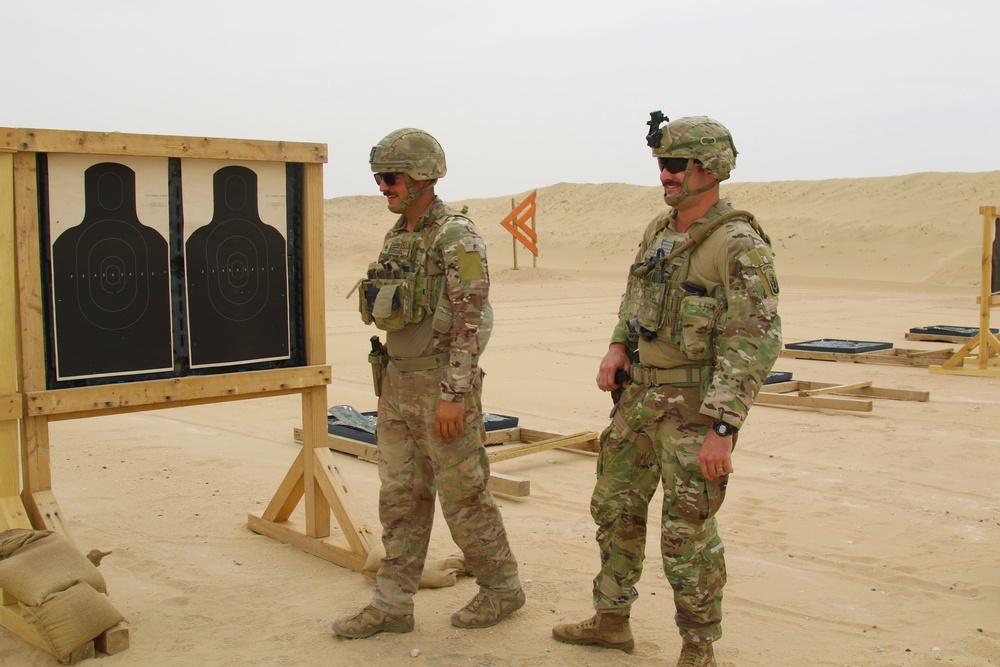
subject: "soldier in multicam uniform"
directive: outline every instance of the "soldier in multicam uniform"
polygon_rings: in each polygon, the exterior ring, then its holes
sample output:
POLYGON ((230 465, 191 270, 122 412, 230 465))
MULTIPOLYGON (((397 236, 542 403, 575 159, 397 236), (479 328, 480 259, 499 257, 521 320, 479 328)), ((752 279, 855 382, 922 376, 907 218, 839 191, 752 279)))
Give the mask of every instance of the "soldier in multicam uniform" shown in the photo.
POLYGON ((370 604, 353 616, 332 622, 334 635, 355 639, 385 632, 405 633, 413 630, 413 601, 426 558, 438 494, 446 522, 478 584, 479 592, 450 618, 453 625, 463 628, 490 627, 523 606, 525 598, 499 509, 487 487, 489 472, 481 399, 482 373, 477 363, 492 331, 492 310, 488 300, 489 280, 485 243, 476 227, 463 211, 450 210, 434 193, 435 182, 446 174, 445 156, 436 139, 421 130, 407 128, 391 133, 372 149, 369 163, 390 210, 401 216, 386 235, 381 253, 359 285, 361 319, 387 332, 384 372, 377 374, 378 414, 376 430, 381 485, 379 507, 385 551, 370 604))
POLYGON ((716 665, 712 644, 721 636, 721 600, 726 577, 723 545, 718 535, 715 515, 723 501, 732 467, 731 455, 739 429, 781 348, 778 290, 769 240, 750 213, 734 210, 729 199, 720 199, 719 184, 735 166, 736 150, 730 133, 718 122, 706 117, 685 117, 660 127, 664 117, 655 111, 647 139, 658 162, 665 201, 671 207, 648 225, 631 271, 608 352, 601 362, 596 384, 604 391, 622 391, 608 427, 602 434, 591 512, 596 524, 602 566, 593 583, 594 616, 584 622, 555 625, 552 636, 559 641, 632 651, 635 646, 628 619, 643 565, 648 505, 662 479, 663 491, 661 546, 664 572, 674 592, 676 623, 684 642, 677 667, 708 667, 716 665))

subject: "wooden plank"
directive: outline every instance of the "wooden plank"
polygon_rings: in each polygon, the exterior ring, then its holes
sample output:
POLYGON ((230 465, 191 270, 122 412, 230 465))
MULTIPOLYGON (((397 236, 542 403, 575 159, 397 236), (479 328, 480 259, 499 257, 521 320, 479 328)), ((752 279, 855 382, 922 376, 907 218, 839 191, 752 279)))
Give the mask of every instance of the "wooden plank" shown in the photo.
POLYGON ((101 633, 93 642, 96 650, 104 654, 113 655, 121 652, 129 648, 130 644, 130 635, 129 628, 125 625, 120 623, 101 633))
POLYGON ((932 366, 928 370, 933 373, 944 373, 982 377, 1000 377, 1000 360, 994 359, 990 359, 988 365, 984 368, 978 367, 978 357, 972 356, 966 359, 973 365, 932 366))
MULTIPOLYGON (((798 392, 833 393, 844 395, 871 398, 879 398, 925 402, 929 400, 929 391, 895 389, 869 386, 853 387, 849 385, 835 385, 837 384, 811 381, 790 381, 766 386, 760 393, 784 393, 792 391, 798 392)), ((871 383, 858 383, 864 385, 871 383)))
POLYGON ((161 380, 31 392, 26 393, 26 415, 31 416, 49 415, 52 420, 60 420, 144 410, 166 408, 303 392, 313 387, 328 385, 332 379, 330 366, 307 366, 295 368, 250 371, 234 374, 191 376, 161 380))
MULTIPOLYGON (((375 445, 329 433, 327 443, 331 449, 339 452, 356 456, 361 459, 373 463, 378 463, 378 452, 375 445)), ((487 486, 491 492, 520 497, 528 496, 530 492, 530 484, 527 480, 498 473, 492 472, 487 486)), ((301 429, 295 428, 294 433, 295 440, 301 440, 301 429)))
POLYGON ((327 161, 327 145, 314 143, 135 134, 115 132, 97 132, 18 128, 0 128, 0 149, 53 153, 74 153, 222 159, 227 160, 260 160, 286 162, 323 163, 327 161))
POLYGON ((27 417, 21 421, 21 435, 24 449, 22 474, 23 478, 22 500, 33 526, 40 529, 46 525, 46 521, 36 506, 33 493, 39 491, 50 491, 52 487, 48 425, 48 417, 27 417))
POLYGON ((0 497, 0 532, 16 528, 25 529, 32 529, 33 527, 19 495, 11 495, 13 496, 0 497))
POLYGON ((268 521, 253 514, 248 514, 248 527, 254 532, 284 542, 330 562, 358 572, 362 571, 366 562, 366 558, 346 547, 346 541, 331 537, 320 539, 307 536, 304 531, 305 527, 300 523, 289 520, 280 523, 268 521))
POLYGON ((0 424, 0 498, 18 496, 21 488, 20 463, 21 452, 19 427, 17 421, 20 415, 12 418, 15 404, 19 398, 17 392, 19 384, 19 362, 17 318, 17 271, 15 251, 14 190, 14 155, 9 153, 0 153, 0 393, 4 401, 0 408, 4 414, 0 424))
POLYGON ((262 515, 265 521, 281 522, 287 520, 304 495, 304 451, 300 450, 275 494, 262 515))
POLYGON ((517 442, 521 440, 520 428, 516 427, 494 430, 486 432, 484 444, 488 446, 493 445, 498 445, 506 443, 517 442))
POLYGON ((0 624, 19 637, 47 653, 54 655, 53 651, 35 626, 26 619, 21 613, 18 605, 0 605, 0 624))
POLYGON ((313 451, 317 462, 316 471, 316 479, 325 495, 341 529, 353 551, 367 558, 373 537, 367 526, 356 511, 350 499, 349 490, 328 448, 318 447, 313 451))
POLYGON ((516 497, 526 497, 530 495, 530 482, 524 479, 491 471, 487 487, 491 492, 516 497))
POLYGON ((61 664, 73 665, 88 659, 92 659, 96 657, 96 649, 94 641, 89 641, 73 650, 65 661, 60 660, 61 664))
MULTIPOLYGON (((995 307, 1000 305, 1000 294, 994 293, 989 295, 987 302, 988 302, 989 307, 995 307)), ((976 301, 977 305, 982 305, 982 295, 976 297, 976 301)))
POLYGON ((758 405, 767 405, 789 407, 798 407, 820 409, 830 409, 863 412, 871 412, 873 406, 871 400, 864 400, 828 397, 821 396, 817 397, 810 397, 762 392, 758 393, 754 403, 758 405))
POLYGON ((31 497, 37 512, 44 524, 40 526, 36 525, 35 530, 48 530, 57 532, 75 546, 75 542, 54 495, 50 489, 32 492, 31 497))
POLYGON ((307 363, 313 365, 326 364, 326 350, 324 248, 323 173, 321 164, 308 164, 303 166, 303 195, 302 244, 304 305, 305 349, 307 363))
POLYGON ((488 456, 491 463, 545 451, 556 448, 569 448, 597 440, 598 434, 594 432, 581 432, 576 434, 552 437, 500 451, 489 452, 488 456))
POLYGON ((929 391, 917 390, 911 390, 875 387, 870 387, 836 392, 843 395, 871 398, 925 402, 929 400, 929 391))
POLYGON ((23 395, 14 393, 16 394, 0 395, 0 421, 7 420, 20 420, 23 416, 23 395))
MULTIPOLYGON (((350 454, 367 461, 375 463, 378 459, 377 447, 373 444, 368 443, 333 434, 328 434, 327 439, 327 445, 332 449, 343 453, 350 454)), ((295 429, 294 433, 297 440, 301 440, 301 429, 295 429)))
MULTIPOLYGON (((491 463, 555 448, 560 448, 591 452, 599 451, 598 434, 594 432, 582 432, 570 435, 566 435, 523 429, 499 430, 499 436, 490 437, 493 432, 487 432, 487 455, 491 463), (521 441, 511 440, 511 438, 521 435, 521 441)), ((351 454, 368 461, 377 462, 378 458, 376 445, 330 433, 327 437, 327 443, 331 449, 347 454, 351 454)), ((295 439, 301 441, 302 429, 296 428, 293 433, 295 439)))
POLYGON ((834 385, 812 389, 799 390, 799 396, 812 396, 820 394, 829 393, 835 394, 840 393, 848 393, 854 390, 871 387, 872 383, 871 380, 857 383, 845 385, 834 385))
POLYGON ((43 314, 44 310, 41 292, 41 273, 36 155, 27 151, 15 154, 15 173, 14 188, 16 253, 18 272, 18 308, 20 328, 20 354, 22 379, 21 392, 45 389, 45 340, 43 314))
POLYGON ((906 340, 914 341, 935 342, 943 342, 959 344, 966 343, 970 337, 962 336, 957 336, 937 334, 917 333, 907 332, 904 336, 906 340))
POLYGON ((947 351, 915 350, 897 348, 890 350, 882 350, 856 354, 783 349, 780 353, 780 357, 813 360, 888 365, 921 366, 928 366, 938 361, 946 359, 948 355, 947 351))
MULTIPOLYGON (((325 385, 320 392, 312 390, 302 395, 303 439, 303 482, 306 519, 306 535, 315 538, 324 538, 330 535, 330 513, 331 507, 319 484, 324 471, 318 469, 317 460, 313 452, 322 448, 323 439, 327 431, 325 385)), ((336 488, 333 495, 337 496, 336 488)))

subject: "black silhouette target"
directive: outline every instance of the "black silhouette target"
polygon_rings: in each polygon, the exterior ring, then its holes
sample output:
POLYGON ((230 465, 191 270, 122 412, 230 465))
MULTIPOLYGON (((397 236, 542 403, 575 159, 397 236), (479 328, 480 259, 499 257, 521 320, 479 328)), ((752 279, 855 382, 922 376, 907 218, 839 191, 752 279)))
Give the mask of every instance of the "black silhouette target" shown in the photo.
POLYGON ((159 232, 142 224, 137 217, 135 172, 125 165, 107 162, 93 165, 84 172, 85 217, 78 225, 62 232, 52 245, 53 298, 57 380, 168 370, 173 369, 172 325, 168 243, 159 232))
POLYGON ((213 179, 213 220, 192 233, 186 243, 188 328, 191 367, 198 367, 289 358, 288 279, 285 237, 276 229, 260 220, 257 202, 257 173, 243 166, 227 166, 215 172, 213 179))

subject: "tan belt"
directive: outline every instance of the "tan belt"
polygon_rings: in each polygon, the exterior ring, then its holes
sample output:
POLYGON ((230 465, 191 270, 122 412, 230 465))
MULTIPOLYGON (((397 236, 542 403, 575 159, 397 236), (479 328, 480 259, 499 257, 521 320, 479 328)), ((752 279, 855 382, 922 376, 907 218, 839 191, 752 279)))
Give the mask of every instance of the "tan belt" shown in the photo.
POLYGON ((639 364, 631 364, 631 380, 637 383, 650 385, 665 384, 677 386, 699 386, 702 380, 703 367, 694 365, 677 367, 669 369, 664 369, 652 367, 646 367, 639 364))
POLYGON ((628 426, 621 412, 616 410, 612 417, 612 424, 617 427, 621 433, 624 439, 635 443, 647 449, 652 447, 653 443, 652 439, 644 434, 635 431, 628 426))
POLYGON ((450 357, 449 353, 438 353, 440 354, 421 357, 400 358, 394 357, 390 357, 390 364, 395 365, 398 370, 402 372, 411 372, 428 370, 444 366, 449 362, 450 357))

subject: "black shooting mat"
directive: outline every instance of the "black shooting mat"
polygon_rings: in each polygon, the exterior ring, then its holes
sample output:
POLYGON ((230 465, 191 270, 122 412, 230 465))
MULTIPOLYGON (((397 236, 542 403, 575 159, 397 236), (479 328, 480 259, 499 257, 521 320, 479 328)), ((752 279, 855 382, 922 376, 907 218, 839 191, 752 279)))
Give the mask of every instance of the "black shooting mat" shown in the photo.
POLYGON ((804 342, 786 344, 785 348, 791 350, 853 354, 864 353, 881 350, 892 349, 893 344, 888 342, 882 342, 860 341, 844 339, 818 339, 804 342))
MULTIPOLYGON (((909 329, 909 333, 927 335, 938 335, 956 337, 964 337, 969 338, 979 335, 979 327, 966 327, 942 325, 935 325, 924 327, 916 327, 909 329)), ((994 333, 998 333, 998 329, 992 328, 989 330, 994 333)))
MULTIPOLYGON (((328 409, 328 433, 371 444, 375 444, 375 433, 377 422, 377 411, 359 412, 354 407, 347 405, 337 405, 328 409)), ((491 431, 516 427, 520 421, 517 417, 487 413, 483 413, 485 431, 491 431)))

